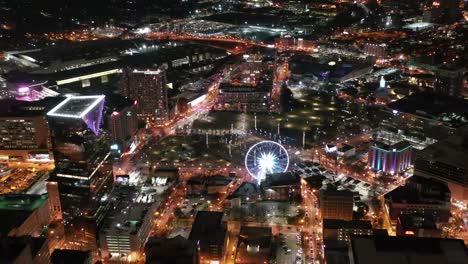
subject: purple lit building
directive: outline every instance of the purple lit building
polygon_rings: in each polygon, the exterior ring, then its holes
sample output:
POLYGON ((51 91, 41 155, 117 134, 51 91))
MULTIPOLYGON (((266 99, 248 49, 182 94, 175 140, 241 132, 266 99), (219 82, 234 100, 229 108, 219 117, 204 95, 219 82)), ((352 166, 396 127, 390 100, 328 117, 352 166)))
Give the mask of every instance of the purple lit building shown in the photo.
MULTIPOLYGON (((55 168, 49 179, 48 187, 54 187, 55 191, 48 191, 59 197, 51 197, 52 208, 61 208, 63 218, 66 223, 74 223, 75 228, 83 223, 83 228, 88 230, 88 225, 92 226, 99 217, 100 200, 107 193, 112 185, 112 174, 105 167, 105 161, 110 156, 108 136, 102 132, 101 127, 104 108, 105 96, 101 95, 81 96, 68 97, 47 113, 54 156, 55 168)), ((75 241, 72 233, 67 239, 71 242, 81 244, 85 247, 92 248, 94 243, 91 234, 89 241, 75 241)))
POLYGON ((392 145, 379 142, 375 142, 370 146, 368 154, 368 166, 372 168, 375 171, 381 171, 385 173, 391 174, 400 173, 406 171, 412 164, 413 159, 412 156, 412 146, 406 141, 401 141, 392 145))

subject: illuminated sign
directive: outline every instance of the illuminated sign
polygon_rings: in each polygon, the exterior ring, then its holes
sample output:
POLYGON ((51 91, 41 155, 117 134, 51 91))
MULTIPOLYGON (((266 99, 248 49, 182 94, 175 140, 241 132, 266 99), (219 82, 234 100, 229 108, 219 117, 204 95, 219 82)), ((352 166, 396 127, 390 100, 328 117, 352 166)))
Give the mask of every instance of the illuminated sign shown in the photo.
POLYGON ((68 97, 47 113, 48 116, 55 116, 73 118, 80 119, 82 118, 95 107, 106 97, 103 95, 97 95, 95 96, 76 96, 68 97), (74 114, 69 114, 61 113, 62 108, 71 101, 81 100, 85 100, 86 99, 94 100, 87 108, 80 112, 78 112, 74 114))
POLYGON ((122 71, 119 69, 112 69, 114 70, 110 70, 96 73, 85 75, 80 76, 62 80, 58 80, 57 83, 57 85, 61 85, 71 83, 85 80, 99 77, 117 73, 119 73, 122 71))

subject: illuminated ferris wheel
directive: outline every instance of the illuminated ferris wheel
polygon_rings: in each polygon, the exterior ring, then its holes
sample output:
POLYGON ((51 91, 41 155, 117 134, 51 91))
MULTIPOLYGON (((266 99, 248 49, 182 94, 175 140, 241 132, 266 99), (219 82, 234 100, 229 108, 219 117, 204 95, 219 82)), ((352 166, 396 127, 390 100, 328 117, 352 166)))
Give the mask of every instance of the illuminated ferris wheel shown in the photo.
POLYGON ((276 142, 272 141, 261 141, 261 142, 254 144, 248 151, 245 157, 245 165, 250 175, 254 177, 259 183, 264 180, 267 174, 286 172, 289 165, 289 156, 285 148, 280 144, 276 142))

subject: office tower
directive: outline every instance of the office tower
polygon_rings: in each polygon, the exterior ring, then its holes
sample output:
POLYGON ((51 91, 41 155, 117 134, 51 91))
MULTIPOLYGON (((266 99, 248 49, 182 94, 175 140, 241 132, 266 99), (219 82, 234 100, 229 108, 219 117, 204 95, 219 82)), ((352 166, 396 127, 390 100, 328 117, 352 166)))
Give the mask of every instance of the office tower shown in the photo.
MULTIPOLYGON (((101 206, 100 200, 108 191, 111 186, 112 178, 108 170, 103 170, 103 164, 110 154, 108 141, 101 131, 101 126, 104 103, 104 96, 84 96, 68 97, 47 113, 55 162, 55 169, 49 180, 48 186, 52 193, 59 194, 59 200, 51 196, 51 205, 59 207, 63 215, 64 224, 74 225, 67 230, 85 233, 93 233, 88 228, 99 221, 102 210, 98 210, 101 206), (58 200, 61 204, 56 204, 58 200)), ((76 238, 83 247, 88 248, 94 243, 92 235, 82 235, 78 237, 74 234, 70 234, 66 239, 71 240, 76 238)))
POLYGON ((147 122, 154 122, 155 125, 160 126, 164 125, 168 120, 168 102, 166 82, 166 72, 160 68, 154 69, 133 69, 127 68, 124 69, 121 84, 121 91, 124 96, 134 99, 137 103, 139 109, 138 114, 139 120, 147 122))
POLYGON ((23 113, 15 111, 10 113, 2 113, 0 117, 0 157, 5 157, 1 159, 15 161, 38 160, 49 161, 49 136, 47 123, 43 114, 39 113, 32 115, 29 113, 23 113))
POLYGON ((452 96, 460 96, 463 89, 463 84, 465 68, 457 68, 441 67, 435 71, 434 89, 436 93, 446 94, 452 96))
POLYGON ((134 101, 120 96, 115 96, 110 100, 106 99, 106 127, 111 137, 112 143, 111 150, 117 152, 118 156, 123 153, 129 151, 133 151, 136 147, 138 142, 137 141, 136 136, 138 129, 137 110, 137 106, 134 101))
POLYGON ((319 200, 321 213, 323 219, 331 219, 348 220, 352 220, 353 212, 353 207, 354 203, 353 194, 351 191, 343 190, 345 191, 329 190, 322 190, 320 193, 320 198, 319 200))
POLYGON ((404 141, 399 142, 391 145, 379 142, 374 142, 370 147, 369 152, 368 165, 375 171, 381 171, 388 174, 392 174, 405 172, 412 164, 412 146, 408 142, 404 141))

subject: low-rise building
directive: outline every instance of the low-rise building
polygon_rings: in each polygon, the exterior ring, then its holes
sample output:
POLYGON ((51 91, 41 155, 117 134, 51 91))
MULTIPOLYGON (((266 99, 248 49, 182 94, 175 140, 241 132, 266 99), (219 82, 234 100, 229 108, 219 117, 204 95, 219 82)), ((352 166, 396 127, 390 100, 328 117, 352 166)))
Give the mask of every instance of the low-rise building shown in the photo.
POLYGON ((257 184, 249 182, 243 182, 232 194, 227 197, 231 204, 231 206, 235 206, 240 207, 242 203, 253 202, 257 201, 260 195, 260 191, 257 184))
POLYGON ((325 190, 321 190, 320 193, 319 202, 321 214, 323 219, 331 219, 348 220, 352 220, 353 214, 354 199, 354 195, 351 191, 345 190, 340 191, 331 189, 327 189, 325 190))
POLYGON ((297 199, 301 197, 301 178, 298 173, 289 172, 284 173, 268 174, 265 179, 260 185, 263 199, 266 200, 287 201, 297 199))
POLYGON ((252 227, 242 226, 240 231, 235 259, 236 264, 264 263, 268 263, 270 260, 272 252, 271 253, 272 243, 272 231, 271 227, 252 227))

